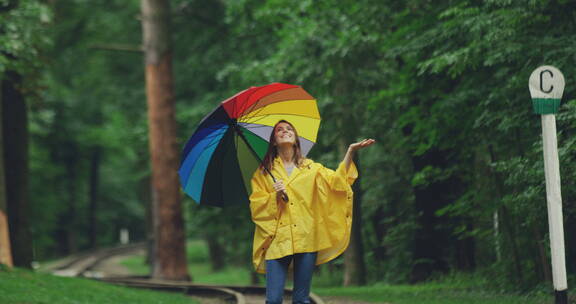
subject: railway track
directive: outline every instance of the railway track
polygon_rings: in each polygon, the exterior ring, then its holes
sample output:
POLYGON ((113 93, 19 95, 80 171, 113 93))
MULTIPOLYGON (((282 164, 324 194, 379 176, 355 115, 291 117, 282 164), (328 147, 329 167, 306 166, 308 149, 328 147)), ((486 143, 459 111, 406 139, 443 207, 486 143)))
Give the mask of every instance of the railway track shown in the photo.
MULTIPOLYGON (((116 277, 114 278, 107 278, 99 279, 102 281, 131 287, 152 289, 168 291, 176 291, 197 297, 203 297, 213 299, 220 299, 224 301, 223 303, 236 303, 240 304, 263 303, 265 298, 265 287, 257 286, 213 285, 205 285, 186 282, 174 281, 162 281, 145 278, 131 277, 116 277)), ((311 303, 324 304, 321 298, 311 292, 311 303)), ((285 289, 285 302, 290 304, 292 289, 285 289)))
MULTIPOLYGON (((264 303, 265 299, 265 287, 257 286, 211 285, 197 284, 189 282, 160 280, 142 276, 121 276, 104 272, 98 267, 107 260, 119 256, 133 254, 136 252, 144 250, 144 243, 128 245, 107 249, 98 250, 77 255, 69 258, 45 268, 44 270, 60 276, 77 277, 85 277, 113 284, 135 288, 139 288, 170 292, 178 292, 192 297, 203 304, 213 304, 226 303, 249 304, 264 303)), ((321 298, 312 293, 310 294, 311 303, 318 304, 324 304, 321 298)), ((290 303, 292 290, 287 288, 285 291, 285 303, 290 303)))
POLYGON ((137 251, 145 249, 145 243, 135 243, 128 245, 124 245, 112 248, 99 249, 74 255, 46 267, 43 270, 59 276, 74 277, 80 277, 97 278, 102 277, 106 274, 101 273, 96 270, 99 265, 106 260, 116 256, 135 253, 137 251))

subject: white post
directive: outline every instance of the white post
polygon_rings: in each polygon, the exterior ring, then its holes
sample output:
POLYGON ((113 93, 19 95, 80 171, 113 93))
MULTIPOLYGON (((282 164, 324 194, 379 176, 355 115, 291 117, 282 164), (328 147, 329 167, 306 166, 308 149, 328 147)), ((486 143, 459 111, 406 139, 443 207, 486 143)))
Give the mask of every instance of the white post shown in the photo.
POLYGON ((501 248, 500 244, 499 225, 499 215, 498 210, 495 210, 493 214, 493 220, 494 238, 496 255, 496 259, 499 263, 501 260, 501 248))
POLYGON ((564 235, 563 225, 562 204, 558 154, 557 147, 556 124, 555 115, 552 114, 542 115, 543 144, 543 148, 547 198, 548 216, 550 236, 551 252, 554 285, 556 290, 563 290, 567 289, 567 284, 565 264, 564 235))
POLYGON ((120 243, 123 245, 125 245, 129 243, 129 230, 125 228, 122 228, 120 231, 120 243))
POLYGON ((548 216, 551 252, 553 278, 553 282, 555 291, 556 304, 567 304, 567 284, 565 260, 564 235, 563 223, 561 189, 558 152, 557 147, 557 138, 555 114, 557 113, 564 87, 564 78, 561 72, 553 66, 542 66, 533 71, 529 81, 529 87, 532 97, 534 110, 537 114, 541 114, 542 126, 543 148, 548 216))

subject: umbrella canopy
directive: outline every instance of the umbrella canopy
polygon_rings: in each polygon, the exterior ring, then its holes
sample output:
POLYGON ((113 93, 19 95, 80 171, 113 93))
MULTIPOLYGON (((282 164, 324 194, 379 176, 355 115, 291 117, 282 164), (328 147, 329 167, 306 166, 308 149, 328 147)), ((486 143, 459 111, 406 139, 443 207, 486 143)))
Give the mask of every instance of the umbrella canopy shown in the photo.
POLYGON ((188 141, 184 149, 179 174, 183 190, 197 203, 219 206, 242 203, 248 203, 248 195, 251 191, 250 181, 253 174, 260 164, 267 150, 269 140, 274 124, 283 119, 293 124, 298 133, 303 157, 307 154, 315 143, 320 122, 320 117, 315 99, 299 86, 279 83, 274 83, 265 86, 253 87, 239 93, 224 101, 212 112, 203 118, 195 132, 188 141))

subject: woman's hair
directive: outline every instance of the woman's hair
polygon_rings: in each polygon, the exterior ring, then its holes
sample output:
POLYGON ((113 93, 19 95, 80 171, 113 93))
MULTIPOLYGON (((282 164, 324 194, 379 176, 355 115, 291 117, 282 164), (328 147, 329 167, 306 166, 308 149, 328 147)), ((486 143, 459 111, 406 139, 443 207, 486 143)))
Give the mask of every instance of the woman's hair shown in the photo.
POLYGON ((274 126, 270 136, 269 142, 268 149, 260 166, 264 171, 264 168, 271 172, 273 165, 274 159, 277 157, 278 153, 276 146, 275 130, 278 124, 282 123, 286 123, 291 126, 294 132, 295 138, 295 143, 293 146, 294 152, 294 156, 293 160, 296 166, 299 167, 304 159, 302 155, 301 150, 300 143, 297 131, 291 123, 285 120, 279 120, 274 126))

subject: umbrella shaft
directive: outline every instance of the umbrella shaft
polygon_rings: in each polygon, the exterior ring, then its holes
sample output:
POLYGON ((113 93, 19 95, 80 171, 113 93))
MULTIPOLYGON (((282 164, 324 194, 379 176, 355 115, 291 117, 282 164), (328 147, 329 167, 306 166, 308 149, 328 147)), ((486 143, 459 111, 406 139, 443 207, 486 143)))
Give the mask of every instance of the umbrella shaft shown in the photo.
MULTIPOLYGON (((244 136, 237 124, 233 123, 232 122, 232 127, 238 135, 245 143, 248 147, 249 149, 254 155, 261 165, 262 165, 262 161, 258 155, 253 149, 252 147, 244 136)), ((274 183, 276 183, 276 179, 266 166, 262 166, 265 170, 272 178, 274 183)), ((287 202, 289 201, 287 194, 283 191, 281 195, 284 201, 287 202)))

